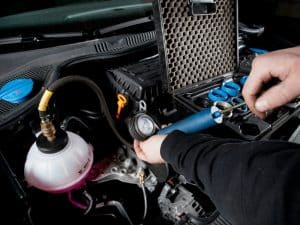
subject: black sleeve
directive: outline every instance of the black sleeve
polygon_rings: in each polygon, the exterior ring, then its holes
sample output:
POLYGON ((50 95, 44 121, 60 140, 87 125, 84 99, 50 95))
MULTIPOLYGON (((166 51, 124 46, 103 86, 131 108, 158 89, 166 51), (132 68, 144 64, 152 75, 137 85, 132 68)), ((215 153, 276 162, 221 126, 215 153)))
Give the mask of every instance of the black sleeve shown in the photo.
POLYGON ((184 175, 186 179, 199 185, 203 190, 212 200, 222 215, 235 225, 296 225, 300 224, 300 150, 299 145, 286 142, 272 141, 265 142, 261 141, 243 142, 239 140, 225 139, 221 139, 201 134, 187 135, 177 131, 168 135, 161 147, 161 156, 180 174, 184 175))

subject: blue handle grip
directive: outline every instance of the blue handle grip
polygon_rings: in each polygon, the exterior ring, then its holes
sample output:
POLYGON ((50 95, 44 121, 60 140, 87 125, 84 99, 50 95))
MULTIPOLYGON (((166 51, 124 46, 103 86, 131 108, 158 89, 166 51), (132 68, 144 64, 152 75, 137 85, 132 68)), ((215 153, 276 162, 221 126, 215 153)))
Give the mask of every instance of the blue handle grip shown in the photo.
POLYGON ((157 134, 168 134, 176 130, 178 130, 188 134, 189 133, 195 133, 209 128, 218 124, 215 118, 217 117, 221 117, 221 113, 219 112, 212 114, 211 109, 209 108, 202 111, 196 113, 190 116, 171 125, 160 130, 159 130, 157 134))

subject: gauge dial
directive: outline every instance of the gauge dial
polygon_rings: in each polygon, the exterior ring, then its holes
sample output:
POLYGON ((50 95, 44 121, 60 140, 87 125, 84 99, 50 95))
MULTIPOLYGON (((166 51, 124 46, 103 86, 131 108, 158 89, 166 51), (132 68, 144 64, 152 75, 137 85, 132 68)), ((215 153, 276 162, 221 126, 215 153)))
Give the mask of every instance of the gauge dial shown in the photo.
POLYGON ((139 133, 140 133, 145 136, 149 136, 153 134, 155 131, 155 127, 153 119, 149 116, 145 114, 141 115, 137 118, 137 125, 136 123, 139 133))

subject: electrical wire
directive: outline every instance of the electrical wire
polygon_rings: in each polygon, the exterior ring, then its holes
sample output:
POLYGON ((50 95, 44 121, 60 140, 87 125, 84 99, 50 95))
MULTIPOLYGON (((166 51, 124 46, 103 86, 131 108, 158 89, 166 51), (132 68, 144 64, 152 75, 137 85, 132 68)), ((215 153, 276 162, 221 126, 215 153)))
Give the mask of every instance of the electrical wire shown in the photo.
POLYGON ((72 193, 70 192, 66 193, 68 194, 68 199, 71 204, 72 202, 72 205, 80 209, 86 210, 87 208, 87 206, 73 199, 72 193))
POLYGON ((84 128, 89 129, 89 127, 84 121, 79 118, 75 116, 70 116, 66 118, 62 123, 61 128, 65 130, 68 128, 70 121, 74 120, 75 121, 76 121, 81 124, 84 128))
POLYGON ((148 210, 148 203, 147 196, 144 183, 140 185, 142 186, 141 187, 143 195, 144 203, 144 210, 143 217, 142 219, 144 220, 146 218, 148 210))
POLYGON ((86 215, 90 212, 93 207, 94 203, 94 201, 91 195, 86 191, 83 192, 84 197, 88 200, 89 203, 84 213, 84 215, 86 215))
POLYGON ((91 195, 86 191, 83 192, 83 196, 87 199, 88 204, 86 204, 86 205, 79 202, 74 199, 72 195, 72 193, 71 191, 67 193, 68 195, 68 199, 71 204, 76 207, 80 209, 84 210, 84 215, 87 215, 91 210, 94 204, 94 201, 91 195))
POLYGON ((32 209, 30 206, 27 211, 27 215, 28 223, 29 221, 30 225, 34 225, 34 224, 31 213, 32 213, 32 209))
POLYGON ((118 201, 113 200, 111 201, 98 203, 96 206, 96 208, 101 208, 107 206, 111 206, 115 207, 125 220, 127 220, 127 221, 129 225, 133 225, 133 224, 123 205, 118 201))
POLYGON ((132 145, 126 140, 122 137, 118 131, 115 126, 114 121, 111 115, 106 101, 103 92, 95 82, 85 77, 83 77, 76 75, 72 75, 74 76, 70 76, 62 78, 58 80, 57 80, 51 84, 49 86, 41 99, 39 106, 39 112, 41 119, 45 118, 47 114, 47 110, 49 102, 53 94, 54 93, 59 89, 69 83, 72 83, 76 82, 84 84, 90 88, 96 95, 99 101, 101 107, 100 107, 103 113, 106 118, 109 125, 118 139, 125 145, 130 148, 132 148, 132 145))

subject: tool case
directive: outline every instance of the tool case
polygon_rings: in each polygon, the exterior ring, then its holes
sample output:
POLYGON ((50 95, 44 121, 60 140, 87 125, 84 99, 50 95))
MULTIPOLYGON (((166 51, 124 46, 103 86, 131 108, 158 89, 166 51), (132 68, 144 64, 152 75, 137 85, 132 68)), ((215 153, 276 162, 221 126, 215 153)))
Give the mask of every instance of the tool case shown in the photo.
MULTIPOLYGON (((173 96, 176 102, 191 113, 196 112, 211 106, 216 103, 209 98, 209 94, 212 90, 221 88, 225 82, 233 82, 237 84, 242 88, 243 83, 240 83, 240 74, 237 73, 239 63, 238 40, 238 4, 237 0, 156 0, 154 3, 154 14, 160 60, 162 71, 161 71, 164 90, 173 96)), ((247 109, 246 110, 234 111, 230 117, 224 120, 223 125, 230 129, 234 133, 245 139, 250 140, 260 139, 268 134, 272 129, 276 123, 283 123, 277 114, 269 121, 265 121, 258 118, 247 109)), ((286 109, 283 113, 286 113, 288 117, 292 114, 290 109, 286 109)), ((242 98, 241 89, 238 96, 239 102, 242 98)), ((230 102, 230 97, 225 101, 230 102)))

